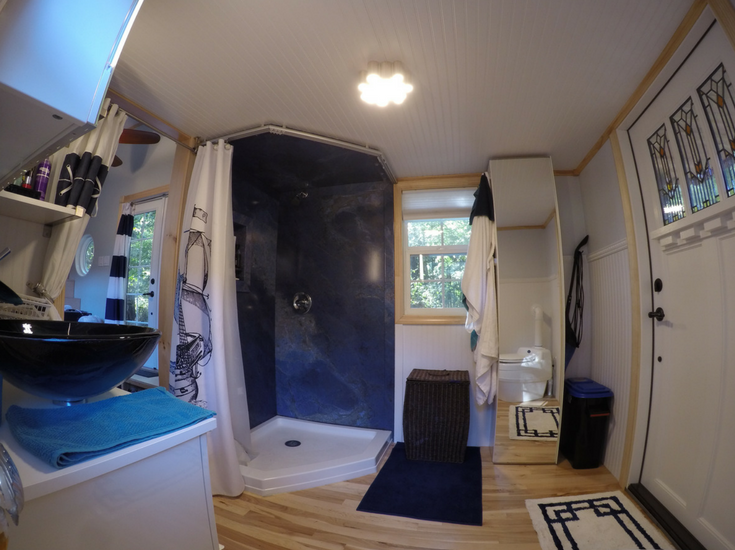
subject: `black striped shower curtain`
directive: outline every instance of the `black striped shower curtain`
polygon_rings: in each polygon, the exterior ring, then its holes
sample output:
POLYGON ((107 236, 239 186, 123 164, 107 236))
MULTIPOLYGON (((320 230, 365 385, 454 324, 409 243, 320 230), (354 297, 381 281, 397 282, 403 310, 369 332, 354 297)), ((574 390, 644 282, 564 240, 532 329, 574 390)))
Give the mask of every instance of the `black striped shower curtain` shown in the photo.
POLYGON ((127 284, 127 278, 128 258, 134 221, 131 203, 125 203, 122 207, 122 213, 119 221, 110 270, 105 312, 105 322, 121 324, 125 321, 125 307, 127 284))

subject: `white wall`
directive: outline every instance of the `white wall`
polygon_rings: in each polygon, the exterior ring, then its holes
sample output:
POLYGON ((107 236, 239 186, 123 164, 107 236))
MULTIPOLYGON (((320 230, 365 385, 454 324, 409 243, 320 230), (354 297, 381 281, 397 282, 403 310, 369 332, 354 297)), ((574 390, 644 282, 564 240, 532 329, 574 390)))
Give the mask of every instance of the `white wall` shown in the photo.
MULTIPOLYGON (((564 271, 563 316, 565 313, 566 301, 569 291, 572 273, 574 252, 576 248, 587 234, 587 229, 585 217, 585 210, 579 177, 555 177, 556 183, 558 208, 562 243, 563 265, 564 271)), ((591 377, 591 301, 588 300, 584 309, 582 322, 583 336, 579 347, 568 361, 565 372, 565 378, 580 377, 591 377)), ((590 289, 588 257, 589 244, 582 248, 583 289, 590 289)))
MULTIPOLYGON (((438 370, 468 370, 472 381, 474 368, 473 357, 470 347, 470 336, 462 325, 395 325, 396 374, 395 383, 395 416, 394 439, 399 442, 403 440, 403 404, 405 393, 406 379, 414 368, 438 370)), ((493 405, 477 405, 472 396, 473 386, 471 381, 470 388, 470 431, 468 439, 468 446, 493 446, 494 432, 495 415, 493 405)))
POLYGON ((614 395, 604 464, 613 475, 619 478, 621 468, 627 418, 631 363, 631 318, 630 285, 625 226, 617 176, 611 145, 607 142, 580 175, 579 180, 589 240, 588 251, 589 285, 585 287, 587 299, 586 304, 591 313, 591 329, 588 333, 591 344, 591 355, 587 376, 611 389, 614 395))
POLYGON ((555 220, 543 229, 506 230, 498 232, 498 306, 500 353, 514 353, 520 348, 535 345, 535 317, 533 306, 539 305, 544 313, 541 334, 541 346, 551 350, 555 366, 560 364, 561 349, 556 335, 561 334, 562 326, 559 322, 560 316, 560 298, 558 260, 556 249, 557 234, 555 220))
POLYGON ((0 216, 0 250, 9 247, 13 252, 0 262, 0 280, 19 294, 34 295, 26 286, 26 282, 38 282, 41 278, 44 258, 49 241, 49 237, 44 237, 44 225, 37 223, 0 216))
POLYGON ((498 231, 497 235, 498 263, 498 310, 500 353, 514 353, 521 347, 534 346, 534 314, 532 306, 539 305, 543 309, 546 320, 542 328, 542 346, 551 349, 551 297, 548 291, 552 273, 550 259, 553 255, 544 229, 520 229, 498 231))
POLYGON ((83 277, 79 276, 73 266, 68 278, 75 281, 75 297, 81 299, 80 308, 104 319, 106 297, 110 266, 99 266, 100 256, 112 256, 118 222, 119 202, 121 197, 169 184, 172 170, 176 144, 167 138, 162 138, 158 144, 150 145, 129 145, 121 144, 118 148, 117 154, 123 161, 122 166, 111 168, 105 182, 99 202, 98 215, 90 220, 86 232, 94 237, 95 249, 95 259, 89 273, 83 277))
POLYGON ((543 229, 515 229, 497 231, 497 246, 498 252, 497 257, 498 275, 499 279, 540 279, 548 277, 550 272, 549 259, 551 252, 548 248, 543 229))
POLYGON ((614 394, 612 412, 610 419, 604 464, 615 476, 619 478, 622 461, 628 410, 631 367, 631 312, 629 266, 626 246, 614 248, 609 247, 603 252, 592 256, 590 260, 590 291, 588 295, 593 306, 592 313, 592 324, 593 328, 590 378, 610 388, 614 394))
POLYGON ((625 225, 616 170, 611 146, 608 140, 587 166, 579 177, 587 230, 589 237, 588 251, 591 256, 596 252, 626 239, 625 225))
POLYGON ((611 145, 607 142, 578 177, 556 177, 556 183, 563 247, 565 282, 565 299, 569 289, 574 250, 585 235, 589 235, 589 242, 583 249, 583 284, 585 300, 583 319, 583 340, 566 369, 565 377, 588 377, 610 388, 614 394, 604 465, 618 478, 620 474, 627 418, 631 362, 630 287, 625 226, 616 170, 611 145))

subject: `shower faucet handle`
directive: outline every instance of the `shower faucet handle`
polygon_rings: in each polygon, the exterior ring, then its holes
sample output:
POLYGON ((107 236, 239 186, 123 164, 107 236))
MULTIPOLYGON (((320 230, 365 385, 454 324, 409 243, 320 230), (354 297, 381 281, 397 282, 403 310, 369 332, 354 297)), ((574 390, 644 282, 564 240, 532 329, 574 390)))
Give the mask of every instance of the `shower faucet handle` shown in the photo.
POLYGON ((303 292, 297 292, 293 298, 293 306, 294 310, 298 313, 304 314, 308 312, 312 305, 312 301, 311 297, 307 294, 303 292))

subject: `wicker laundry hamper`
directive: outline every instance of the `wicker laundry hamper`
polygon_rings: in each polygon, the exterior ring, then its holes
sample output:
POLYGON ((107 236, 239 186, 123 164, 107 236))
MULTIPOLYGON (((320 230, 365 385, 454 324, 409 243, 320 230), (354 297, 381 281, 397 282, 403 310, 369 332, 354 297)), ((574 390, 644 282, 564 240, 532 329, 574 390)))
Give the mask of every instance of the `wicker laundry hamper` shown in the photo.
POLYGON ((469 376, 467 371, 459 370, 432 370, 414 369, 407 379, 403 418, 404 443, 407 458, 413 460, 460 463, 464 461, 469 431, 469 376))

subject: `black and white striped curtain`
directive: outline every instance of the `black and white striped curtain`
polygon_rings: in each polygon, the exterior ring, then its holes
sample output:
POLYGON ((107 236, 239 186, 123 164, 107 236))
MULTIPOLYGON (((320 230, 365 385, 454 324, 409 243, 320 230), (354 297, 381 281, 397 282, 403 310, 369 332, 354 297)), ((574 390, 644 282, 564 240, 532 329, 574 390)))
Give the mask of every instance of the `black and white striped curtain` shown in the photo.
POLYGON ((111 264, 106 303, 105 316, 105 322, 121 324, 125 321, 125 309, 128 265, 128 257, 134 222, 134 218, 132 214, 132 206, 129 202, 122 205, 122 214, 119 221, 111 264))

